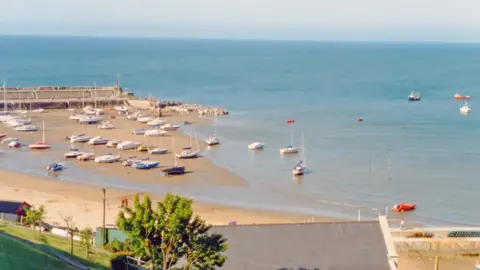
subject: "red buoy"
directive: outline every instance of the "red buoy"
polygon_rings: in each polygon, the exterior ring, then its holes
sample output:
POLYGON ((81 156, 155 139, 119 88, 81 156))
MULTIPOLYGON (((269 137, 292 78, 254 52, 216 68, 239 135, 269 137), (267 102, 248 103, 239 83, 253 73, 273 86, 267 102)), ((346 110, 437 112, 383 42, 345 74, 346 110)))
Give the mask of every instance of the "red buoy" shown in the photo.
POLYGON ((291 124, 289 123, 294 123, 296 121, 294 120, 287 120, 287 123, 291 124))

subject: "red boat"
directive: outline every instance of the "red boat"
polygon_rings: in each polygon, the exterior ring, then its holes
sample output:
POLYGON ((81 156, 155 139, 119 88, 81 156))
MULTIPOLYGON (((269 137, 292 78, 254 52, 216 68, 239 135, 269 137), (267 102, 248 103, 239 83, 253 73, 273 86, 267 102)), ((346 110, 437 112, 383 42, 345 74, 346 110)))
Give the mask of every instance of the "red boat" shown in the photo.
POLYGON ((400 204, 398 205, 394 205, 392 208, 394 211, 399 212, 411 211, 415 209, 416 208, 416 204, 400 204))
POLYGON ((0 139, 4 138, 6 135, 7 134, 0 134, 0 139))
POLYGON ((289 123, 294 123, 296 121, 294 120, 287 120, 287 123, 291 124, 289 123))
POLYGON ((458 93, 457 92, 454 96, 454 99, 457 100, 466 100, 471 98, 471 96, 462 96, 458 93))
POLYGON ((363 122, 364 118, 363 120, 363 117, 360 117, 358 118, 357 119, 358 122, 363 122))

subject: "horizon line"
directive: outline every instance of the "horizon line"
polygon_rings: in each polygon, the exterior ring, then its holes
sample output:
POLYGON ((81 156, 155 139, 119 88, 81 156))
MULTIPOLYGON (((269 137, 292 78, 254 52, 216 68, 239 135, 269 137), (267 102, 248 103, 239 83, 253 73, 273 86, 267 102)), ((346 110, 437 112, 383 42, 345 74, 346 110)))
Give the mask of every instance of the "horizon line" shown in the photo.
POLYGON ((434 40, 390 40, 376 39, 372 40, 364 39, 299 39, 267 38, 229 37, 191 36, 143 36, 121 35, 85 35, 63 34, 24 34, 20 33, 16 34, 12 34, 0 33, 0 37, 23 37, 58 38, 87 38, 110 39, 146 39, 169 40, 207 40, 230 41, 261 41, 284 42, 296 42, 341 43, 378 43, 401 44, 472 44, 480 44, 480 41, 456 41, 434 40))

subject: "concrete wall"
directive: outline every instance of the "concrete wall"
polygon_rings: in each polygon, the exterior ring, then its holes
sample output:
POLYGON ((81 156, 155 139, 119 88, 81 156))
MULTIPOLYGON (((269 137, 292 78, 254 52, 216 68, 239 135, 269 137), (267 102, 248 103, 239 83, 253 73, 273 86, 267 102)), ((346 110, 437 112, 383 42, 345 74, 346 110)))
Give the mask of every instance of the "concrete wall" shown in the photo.
POLYGON ((17 222, 18 222, 18 215, 14 214, 4 213, 0 213, 0 219, 8 221, 17 222))
POLYGON ((130 106, 135 107, 133 108, 144 109, 148 109, 153 108, 150 105, 150 101, 146 100, 129 100, 128 102, 130 106))
POLYGON ((399 253, 406 253, 413 250, 425 252, 427 251, 444 252, 463 252, 471 250, 476 250, 480 249, 480 239, 477 238, 469 239, 451 238, 453 239, 394 239, 396 251, 399 253))

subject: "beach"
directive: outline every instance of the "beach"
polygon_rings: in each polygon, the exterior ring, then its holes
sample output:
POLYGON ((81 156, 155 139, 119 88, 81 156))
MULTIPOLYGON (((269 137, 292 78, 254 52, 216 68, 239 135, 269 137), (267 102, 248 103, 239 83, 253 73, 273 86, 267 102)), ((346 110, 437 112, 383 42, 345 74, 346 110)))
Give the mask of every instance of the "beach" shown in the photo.
MULTIPOLYGON (((2 158, 4 167, 0 170, 1 200, 25 201, 36 206, 44 205, 47 213, 45 222, 62 226, 62 217, 72 216, 78 228, 102 226, 102 188, 106 188, 106 224, 113 225, 123 199, 128 199, 131 205, 135 193, 142 195, 149 193, 127 188, 116 188, 116 184, 102 185, 103 178, 116 179, 120 179, 131 184, 144 184, 152 186, 159 184, 178 186, 189 186, 203 188, 224 186, 229 187, 245 187, 249 184, 235 173, 214 164, 207 158, 201 158, 178 161, 190 172, 184 175, 167 177, 158 168, 150 170, 137 170, 119 163, 107 164, 98 164, 93 161, 81 162, 75 159, 65 160, 62 155, 68 151, 69 141, 64 138, 73 134, 83 133, 93 136, 103 136, 111 139, 136 141, 148 145, 167 148, 171 151, 174 141, 177 154, 185 146, 196 147, 195 140, 179 131, 169 131, 166 137, 146 137, 142 135, 132 135, 131 130, 138 128, 146 128, 146 124, 126 119, 120 115, 113 119, 104 114, 104 118, 114 124, 117 128, 110 130, 98 129, 96 125, 81 125, 67 117, 74 112, 63 110, 56 110, 30 115, 35 125, 45 125, 46 142, 53 144, 53 149, 41 151, 30 150, 25 147, 13 150, 2 158), (59 174, 70 175, 66 180, 60 175, 47 174, 44 166, 56 161, 66 161, 69 168, 59 174), (99 181, 92 183, 90 175, 95 175, 99 181), (12 166, 5 166, 10 161, 12 166), (13 168, 19 164, 20 168, 13 168)), ((194 201, 194 211, 212 225, 224 225, 236 220, 237 224, 290 223, 312 221, 320 222, 336 220, 335 219, 295 213, 246 209, 194 201)), ((93 151, 97 156, 106 153, 118 153, 124 157, 145 157, 150 156, 150 160, 159 160, 162 167, 174 164, 173 154, 151 156, 147 153, 141 153, 136 150, 121 151, 101 145, 95 146, 84 144, 77 144, 81 151, 93 151)), ((27 145, 42 139, 42 131, 28 133, 18 132, 4 125, 0 125, 0 132, 19 139, 27 145)), ((167 114, 161 118, 171 123, 182 123, 188 120, 196 125, 210 125, 209 121, 193 115, 181 115, 167 114)), ((154 191, 150 195, 154 201, 160 200, 165 192, 154 191)), ((203 142, 199 142, 200 151, 207 146, 203 142)), ((116 115, 115 111, 107 111, 111 115, 116 115)), ((190 129, 189 124, 182 127, 190 129)), ((7 145, 0 145, 5 149, 7 145)))
MULTIPOLYGON (((25 201, 36 206, 44 205, 46 212, 45 222, 58 226, 64 226, 62 218, 72 216, 77 227, 81 229, 88 226, 94 228, 102 226, 103 203, 103 194, 100 187, 59 181, 20 173, 5 171, 0 171, 0 183, 2 187, 0 191, 0 200, 13 201, 25 201)), ((200 216, 212 225, 226 225, 233 221, 239 224, 257 224, 314 222, 325 222, 334 221, 334 219, 299 214, 245 209, 204 203, 194 201, 193 207, 194 213, 200 216)), ((115 224, 116 217, 120 209, 122 200, 127 199, 130 207, 133 203, 133 198, 136 192, 117 189, 106 189, 106 224, 110 226, 115 224)), ((162 199, 162 195, 151 195, 154 208, 157 201, 162 199)), ((146 193, 139 193, 140 197, 146 193)))

